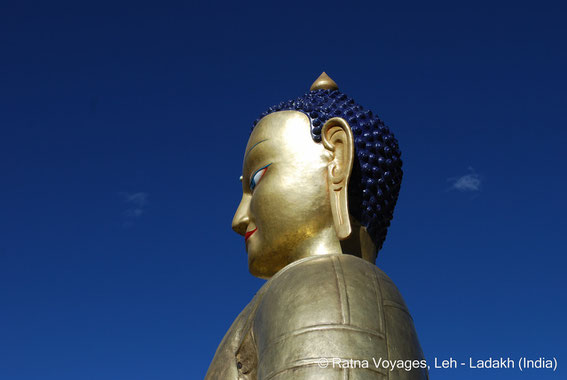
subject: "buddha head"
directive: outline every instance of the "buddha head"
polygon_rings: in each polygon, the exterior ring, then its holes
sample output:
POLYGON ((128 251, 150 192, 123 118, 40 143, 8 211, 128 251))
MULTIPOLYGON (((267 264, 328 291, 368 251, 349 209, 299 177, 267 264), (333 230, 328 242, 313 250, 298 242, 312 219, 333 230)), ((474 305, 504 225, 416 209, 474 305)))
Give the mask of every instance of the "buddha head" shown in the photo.
POLYGON ((339 91, 335 82, 324 73, 313 84, 309 92, 300 97, 269 108, 255 122, 244 155, 242 178, 243 196, 232 222, 233 230, 244 236, 250 272, 259 278, 269 278, 290 263, 309 256, 341 253, 354 255, 373 263, 384 242, 399 192, 402 176, 400 153, 396 139, 380 119, 339 91))

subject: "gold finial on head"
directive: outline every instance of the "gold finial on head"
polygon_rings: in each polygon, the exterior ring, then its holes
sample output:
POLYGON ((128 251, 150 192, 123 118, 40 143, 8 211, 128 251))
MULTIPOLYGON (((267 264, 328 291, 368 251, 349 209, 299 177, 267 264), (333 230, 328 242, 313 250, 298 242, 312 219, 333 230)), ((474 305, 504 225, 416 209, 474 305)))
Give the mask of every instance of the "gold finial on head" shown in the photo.
POLYGON ((338 90, 338 86, 335 81, 333 81, 324 71, 313 83, 310 88, 310 91, 314 91, 319 89, 334 90, 338 90))

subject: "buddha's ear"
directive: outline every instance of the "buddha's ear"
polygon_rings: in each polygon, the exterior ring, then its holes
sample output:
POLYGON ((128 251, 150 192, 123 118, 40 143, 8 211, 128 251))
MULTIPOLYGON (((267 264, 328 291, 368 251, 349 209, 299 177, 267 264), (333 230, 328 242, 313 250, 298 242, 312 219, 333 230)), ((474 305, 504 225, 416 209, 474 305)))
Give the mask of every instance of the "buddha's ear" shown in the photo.
POLYGON ((335 230, 340 241, 350 236, 352 230, 350 223, 348 205, 348 183, 352 171, 354 152, 354 142, 351 129, 347 121, 338 117, 329 119, 323 126, 321 133, 323 145, 331 154, 331 159, 328 165, 328 186, 330 197, 332 213, 335 230))

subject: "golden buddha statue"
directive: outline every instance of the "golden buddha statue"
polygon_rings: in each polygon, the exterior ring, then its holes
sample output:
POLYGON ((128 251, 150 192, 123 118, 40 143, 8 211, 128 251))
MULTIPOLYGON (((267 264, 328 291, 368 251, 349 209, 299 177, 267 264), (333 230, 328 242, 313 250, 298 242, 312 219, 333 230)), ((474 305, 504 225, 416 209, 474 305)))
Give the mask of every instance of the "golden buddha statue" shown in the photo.
POLYGON ((205 378, 215 380, 350 379, 428 379, 427 369, 409 311, 395 285, 374 263, 385 238, 399 191, 402 176, 400 154, 395 138, 381 121, 338 90, 337 84, 323 72, 305 96, 269 108, 254 126, 245 151, 242 174, 243 196, 232 223, 233 229, 244 237, 250 272, 255 276, 268 280, 236 319, 220 344, 205 378))

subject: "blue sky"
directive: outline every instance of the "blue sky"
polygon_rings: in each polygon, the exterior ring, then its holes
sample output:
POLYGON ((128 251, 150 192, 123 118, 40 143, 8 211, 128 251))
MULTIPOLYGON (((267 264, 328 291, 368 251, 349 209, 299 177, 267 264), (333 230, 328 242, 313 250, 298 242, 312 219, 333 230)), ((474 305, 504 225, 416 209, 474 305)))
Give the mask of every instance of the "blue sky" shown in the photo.
POLYGON ((565 6, 559 2, 427 2, 277 3, 135 2, 55 3, 23 2, 3 3, 0 18, 0 304, 0 380, 53 379, 202 379, 225 331, 263 282, 249 275, 243 241, 229 227, 240 198, 241 161, 252 121, 271 104, 303 94, 323 69, 339 84, 341 90, 381 116, 398 138, 403 154, 405 176, 392 227, 377 263, 397 284, 410 307, 426 358, 557 357, 559 372, 504 370, 432 370, 431 379, 560 379, 567 363, 565 221, 567 182, 565 168, 567 62, 565 6))

